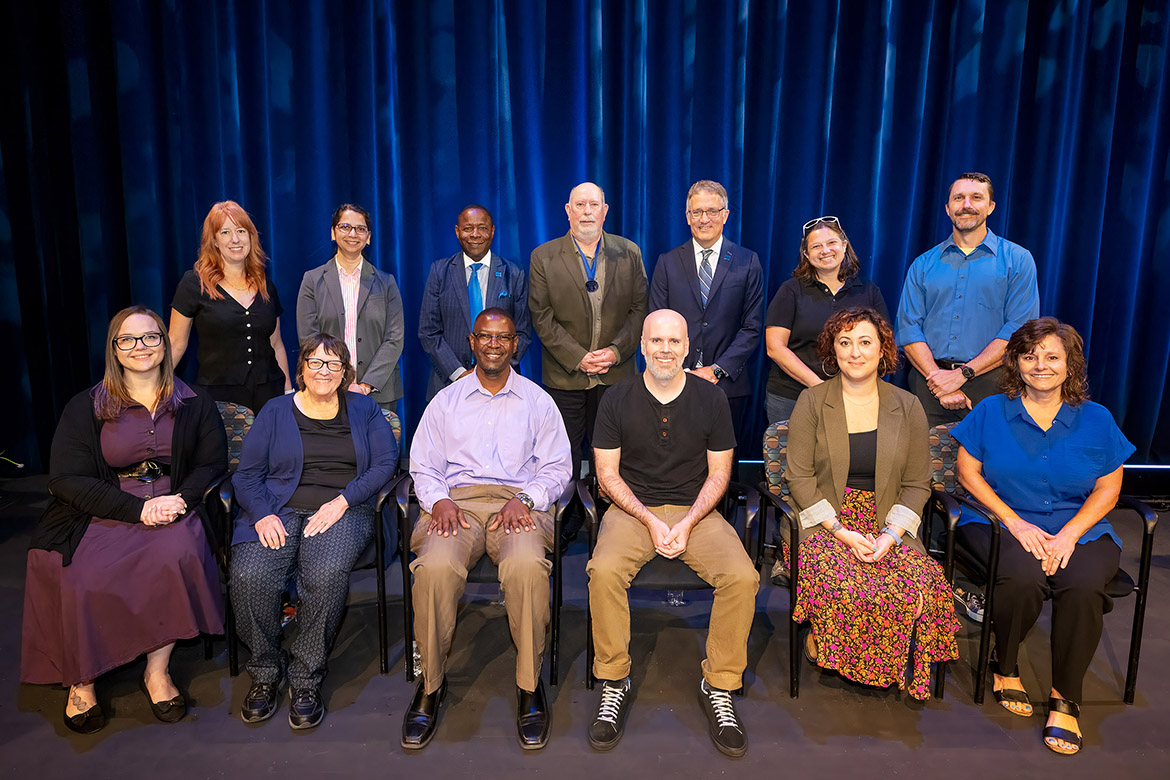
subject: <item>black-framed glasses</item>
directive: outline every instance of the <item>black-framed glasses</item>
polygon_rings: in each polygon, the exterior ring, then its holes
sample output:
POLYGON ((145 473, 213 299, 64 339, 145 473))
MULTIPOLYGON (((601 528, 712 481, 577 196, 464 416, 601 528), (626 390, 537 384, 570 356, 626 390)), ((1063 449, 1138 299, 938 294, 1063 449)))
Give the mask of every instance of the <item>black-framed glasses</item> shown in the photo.
POLYGON ((494 341, 503 346, 511 345, 518 337, 514 334, 501 334, 473 333, 472 335, 476 338, 480 346, 488 346, 494 341))
POLYGON ((161 333, 157 332, 150 332, 139 336, 133 336, 127 335, 115 337, 113 343, 117 349, 124 352, 128 352, 133 350, 140 341, 144 347, 153 348, 161 345, 163 337, 161 333))
POLYGON ((720 208, 718 209, 711 208, 707 209, 698 209, 688 210, 688 214, 694 219, 698 220, 705 216, 712 220, 717 219, 723 212, 728 210, 725 208, 720 208))
POLYGON ((803 236, 807 236, 811 229, 818 224, 824 223, 835 224, 840 228, 840 219, 836 216, 826 215, 810 220, 803 225, 803 236))
POLYGON ((343 371, 345 367, 345 363, 340 360, 324 360, 316 358, 310 358, 305 361, 306 368, 312 371, 318 371, 323 367, 327 368, 330 372, 335 373, 343 371))
POLYGON ((352 225, 348 223, 340 223, 334 228, 338 231, 345 234, 355 233, 359 236, 366 236, 369 232, 368 226, 364 225, 352 225))

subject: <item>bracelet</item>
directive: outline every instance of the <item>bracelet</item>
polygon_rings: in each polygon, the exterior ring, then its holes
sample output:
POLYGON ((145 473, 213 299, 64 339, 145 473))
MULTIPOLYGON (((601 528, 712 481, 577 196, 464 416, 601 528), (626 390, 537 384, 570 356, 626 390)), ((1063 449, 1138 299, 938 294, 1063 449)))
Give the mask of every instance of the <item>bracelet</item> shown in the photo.
POLYGON ((884 534, 889 535, 894 541, 895 546, 900 546, 903 542, 901 536, 894 531, 891 526, 886 526, 881 533, 884 534))

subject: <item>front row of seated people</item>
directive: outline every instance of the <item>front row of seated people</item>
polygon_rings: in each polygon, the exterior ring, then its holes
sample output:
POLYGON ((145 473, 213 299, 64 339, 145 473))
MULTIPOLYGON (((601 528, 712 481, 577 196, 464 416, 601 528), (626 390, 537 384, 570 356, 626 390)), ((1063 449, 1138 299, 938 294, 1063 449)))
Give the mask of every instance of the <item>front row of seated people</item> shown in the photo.
MULTIPOLYGON (((223 424, 211 398, 174 377, 169 339, 158 315, 132 306, 110 322, 104 380, 68 403, 52 443, 49 506, 36 528, 27 560, 21 681, 68 685, 64 724, 76 733, 94 733, 107 723, 93 686, 99 675, 146 655, 142 687, 158 720, 175 723, 186 713, 186 700, 167 671, 175 641, 223 631, 224 607, 215 564, 198 511, 201 493, 226 466, 223 424)), ((955 613, 940 566, 926 555, 918 533, 930 475, 925 413, 916 397, 879 380, 897 360, 890 327, 873 309, 852 308, 831 316, 817 346, 830 380, 800 394, 790 420, 787 478, 802 528, 794 618, 812 623, 804 651, 817 665, 871 686, 901 685, 915 698, 927 698, 930 665, 957 658, 955 613)), ((1053 683, 1043 744, 1062 754, 1079 750, 1078 701, 1108 603, 1105 586, 1118 567, 1120 541, 1105 518, 1119 496, 1122 463, 1134 452, 1106 409, 1089 401, 1082 342, 1072 327, 1041 317, 1019 329, 1006 346, 1003 387, 955 428, 961 484, 1005 522, 992 620, 996 630, 995 698, 1017 716, 1033 714, 1016 667, 1019 646, 1048 596, 1053 599, 1053 683)), ((517 734, 523 748, 538 749, 548 741, 550 716, 540 676, 548 620, 552 506, 570 481, 571 457, 563 422, 548 393, 511 369, 517 331, 506 311, 486 308, 468 335, 476 370, 441 391, 426 411, 415 438, 411 471, 422 510, 410 543, 422 680, 403 721, 402 746, 421 749, 437 730, 456 611, 469 568, 485 552, 498 564, 517 659, 517 734)), ((716 747, 730 756, 744 755, 748 741, 730 693, 742 686, 759 576, 734 531, 714 509, 728 483, 735 440, 724 395, 680 369, 689 347, 685 320, 671 310, 648 315, 640 339, 648 370, 617 385, 599 406, 594 452, 599 484, 611 503, 587 569, 600 699, 587 735, 594 749, 609 750, 620 740, 631 699, 627 587, 654 555, 682 560, 716 589, 698 693, 716 747)), ((350 570, 373 534, 371 499, 394 475, 399 452, 389 424, 371 397, 341 390, 354 381, 345 341, 320 333, 303 344, 296 374, 301 391, 265 405, 246 440, 234 482, 241 511, 235 525, 231 560, 232 594, 239 633, 251 650, 251 685, 240 710, 245 722, 262 721, 276 712, 287 680, 292 728, 312 728, 325 716, 319 687, 346 602, 350 570), (281 650, 280 595, 294 575, 301 600, 298 632, 287 653, 281 650)), ((960 542, 986 551, 991 539, 986 520, 964 513, 960 542)))

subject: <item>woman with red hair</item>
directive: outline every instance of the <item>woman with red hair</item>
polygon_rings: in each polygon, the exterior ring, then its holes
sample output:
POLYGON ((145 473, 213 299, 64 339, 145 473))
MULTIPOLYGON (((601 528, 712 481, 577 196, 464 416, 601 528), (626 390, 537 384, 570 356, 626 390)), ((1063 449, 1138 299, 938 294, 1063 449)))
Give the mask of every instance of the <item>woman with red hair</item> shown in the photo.
POLYGON ((176 365, 186 352, 193 322, 198 336, 198 382, 215 400, 241 403, 257 413, 269 399, 292 389, 279 323, 282 310, 275 286, 265 273, 266 257, 260 245, 257 229, 248 214, 234 200, 213 204, 204 222, 199 255, 193 269, 184 275, 173 298, 169 333, 176 365))

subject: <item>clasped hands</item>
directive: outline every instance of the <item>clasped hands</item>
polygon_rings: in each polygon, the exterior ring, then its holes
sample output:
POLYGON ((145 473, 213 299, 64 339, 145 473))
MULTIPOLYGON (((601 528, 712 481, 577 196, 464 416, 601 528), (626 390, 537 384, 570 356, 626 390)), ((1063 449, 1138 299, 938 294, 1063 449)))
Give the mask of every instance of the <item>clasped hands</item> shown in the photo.
POLYGON ((960 389, 966 381, 960 369, 946 369, 936 368, 926 376, 928 389, 936 397, 943 408, 953 410, 965 408, 969 410, 973 407, 969 398, 960 389))
POLYGON ((1058 570, 1066 567, 1076 547, 1077 539, 1063 531, 1055 535, 1049 534, 1037 526, 1018 518, 1013 520, 1005 521, 1004 525, 1020 544, 1039 561, 1045 574, 1050 576, 1058 570))
POLYGON ((875 563, 884 558, 895 542, 888 534, 883 533, 876 536, 868 533, 864 535, 858 532, 842 528, 832 535, 846 546, 858 561, 869 563, 875 563))
MULTIPOLYGON (((349 507, 348 502, 342 494, 324 504, 312 515, 307 520, 301 535, 307 538, 325 532, 339 521, 349 507)), ((284 546, 287 539, 287 532, 280 518, 273 513, 254 523, 254 527, 263 546, 270 549, 278 549, 284 546)))
MULTIPOLYGON (((432 507, 430 524, 427 529, 427 535, 436 534, 443 537, 457 536, 459 528, 470 529, 464 513, 454 501, 448 498, 437 500, 432 507)), ((536 529, 536 524, 525 504, 517 498, 512 498, 503 505, 486 530, 490 532, 502 527, 506 534, 532 531, 536 529)))
POLYGON ((615 353, 611 348, 607 347, 602 349, 589 352, 582 358, 579 364, 579 369, 584 373, 596 375, 605 373, 617 362, 615 353))
POLYGON ((146 526, 160 526, 172 523, 187 511, 184 499, 179 494, 159 496, 146 500, 140 514, 140 521, 146 526))
POLYGON ((667 526, 665 522, 655 517, 647 526, 656 552, 663 557, 669 559, 677 558, 685 552, 692 524, 685 520, 681 520, 673 527, 667 526))

